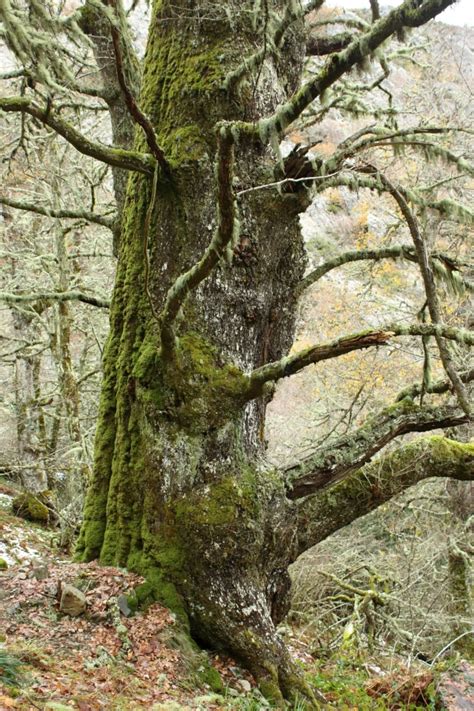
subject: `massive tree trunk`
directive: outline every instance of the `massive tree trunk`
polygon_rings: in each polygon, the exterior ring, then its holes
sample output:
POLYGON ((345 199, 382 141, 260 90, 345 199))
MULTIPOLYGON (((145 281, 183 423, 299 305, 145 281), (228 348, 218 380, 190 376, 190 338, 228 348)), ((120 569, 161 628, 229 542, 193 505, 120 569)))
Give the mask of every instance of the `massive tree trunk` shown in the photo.
MULTIPOLYGON (((255 3, 230 0, 217 4, 210 1, 163 0, 155 2, 143 72, 140 106, 150 120, 169 165, 166 171, 158 167, 155 177, 135 172, 129 179, 120 239, 120 253, 104 367, 104 380, 96 444, 95 471, 88 497, 78 551, 82 559, 129 567, 147 576, 145 592, 174 608, 200 642, 232 652, 256 676, 264 693, 278 702, 305 688, 274 628, 287 612, 289 586, 288 567, 304 545, 314 545, 323 533, 314 534, 298 504, 287 497, 284 477, 265 467, 264 417, 268 390, 250 391, 247 373, 287 354, 293 339, 297 287, 303 275, 305 261, 298 217, 307 204, 305 191, 283 195, 265 190, 247 191, 238 198, 239 236, 197 288, 190 289, 174 328, 176 339, 172 349, 163 340, 163 314, 171 285, 200 259, 223 218, 217 207, 225 177, 214 173, 220 133, 214 128, 219 121, 253 121, 269 115, 296 90, 303 59, 303 29, 301 20, 291 23, 278 50, 262 54, 251 82, 223 82, 244 55, 252 55, 263 20, 252 12, 255 3)), ((233 159, 233 188, 238 196, 239 186, 261 185, 274 180, 274 155, 251 134, 239 138, 239 150, 223 157, 217 168, 225 173, 233 159)), ((141 131, 137 130, 135 150, 147 150, 141 131)), ((270 12, 287 6, 277 1, 268 3, 270 12)))
MULTIPOLYGON (((287 567, 293 557, 295 533, 280 480, 262 471, 265 399, 247 404, 241 393, 247 372, 286 353, 292 343, 295 315, 295 288, 304 271, 304 251, 297 218, 304 204, 298 196, 272 198, 266 191, 249 192, 240 202, 240 241, 203 284, 188 297, 178 329, 177 357, 168 363, 161 355, 157 314, 162 310, 167 292, 178 276, 197 261, 209 242, 217 225, 216 142, 215 123, 222 119, 251 119, 270 112, 294 90, 302 59, 301 43, 295 42, 302 24, 289 31, 284 61, 265 61, 258 86, 227 93, 221 87, 227 72, 238 63, 243 51, 252 52, 255 32, 251 17, 241 12, 241 2, 203 3, 193 9, 188 2, 157 2, 155 6, 144 65, 141 107, 151 119, 171 166, 170 178, 159 182, 154 199, 152 179, 136 174, 130 177, 104 370, 105 374, 96 444, 95 476, 87 501, 79 550, 84 559, 99 557, 105 563, 123 565, 146 574, 158 598, 189 615, 193 634, 203 642, 228 649, 247 664, 271 696, 280 697, 280 688, 290 691, 293 674, 287 653, 275 633, 274 622, 286 612, 281 590, 289 590, 287 567), (231 24, 226 7, 235 19, 231 24)), ((272 157, 258 142, 248 143, 235 159, 235 181, 257 185, 273 180, 272 157)), ((136 148, 144 148, 140 136, 136 148)))

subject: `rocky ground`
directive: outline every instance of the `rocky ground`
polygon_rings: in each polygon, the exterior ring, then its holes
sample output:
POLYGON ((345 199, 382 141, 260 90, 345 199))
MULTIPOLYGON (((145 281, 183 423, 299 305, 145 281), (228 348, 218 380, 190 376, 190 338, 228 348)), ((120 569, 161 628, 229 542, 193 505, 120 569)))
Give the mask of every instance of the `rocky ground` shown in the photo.
MULTIPOLYGON (((254 687, 253 681, 233 660, 194 649, 174 616, 157 603, 132 616, 127 597, 143 580, 121 568, 101 567, 96 563, 78 564, 57 547, 57 530, 28 522, 11 514, 12 489, 0 483, 0 709, 65 711, 70 708, 84 711, 152 709, 173 711, 193 709, 257 711, 270 706, 254 687)), ((332 658, 320 662, 311 655, 312 641, 293 628, 285 627, 282 631, 296 659, 306 668, 308 676, 326 695, 329 707, 344 710, 445 708, 453 710, 473 711, 474 671, 466 662, 442 679, 430 668, 405 669, 396 659, 375 660, 355 658, 343 650, 332 658)))

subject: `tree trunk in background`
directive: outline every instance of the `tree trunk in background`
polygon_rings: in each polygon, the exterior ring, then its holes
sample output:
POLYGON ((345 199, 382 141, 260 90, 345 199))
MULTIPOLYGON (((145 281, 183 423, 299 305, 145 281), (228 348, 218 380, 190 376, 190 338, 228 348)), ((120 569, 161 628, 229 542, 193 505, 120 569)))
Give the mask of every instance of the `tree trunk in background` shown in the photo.
MULTIPOLYGON (((472 519, 474 512, 474 482, 449 480, 447 484, 447 489, 449 497, 449 508, 455 521, 462 525, 456 540, 451 540, 448 546, 448 565, 450 604, 453 621, 453 635, 460 638, 453 644, 455 648, 468 659, 472 659, 474 655, 474 636, 472 628, 473 613, 474 609, 472 591, 472 560, 473 546, 469 544, 472 519)), ((467 442, 472 441, 472 424, 456 428, 456 440, 467 442)))
MULTIPOLYGON (((41 366, 40 356, 26 357, 20 354, 15 360, 14 368, 16 425, 16 434, 18 477, 23 487, 32 492, 38 492, 48 488, 47 476, 44 467, 43 455, 45 450, 46 442, 44 435, 44 420, 39 402, 41 393, 39 387, 39 370, 41 366)), ((15 337, 20 341, 26 337, 31 331, 31 319, 20 313, 12 311, 15 337)))
POLYGON ((448 552, 448 568, 450 592, 450 611, 453 617, 453 633, 458 638, 454 643, 454 647, 468 659, 472 659, 474 654, 474 637, 472 629, 472 619, 473 607, 471 590, 472 586, 471 581, 472 575, 471 568, 472 546, 463 546, 461 542, 451 541, 448 552))

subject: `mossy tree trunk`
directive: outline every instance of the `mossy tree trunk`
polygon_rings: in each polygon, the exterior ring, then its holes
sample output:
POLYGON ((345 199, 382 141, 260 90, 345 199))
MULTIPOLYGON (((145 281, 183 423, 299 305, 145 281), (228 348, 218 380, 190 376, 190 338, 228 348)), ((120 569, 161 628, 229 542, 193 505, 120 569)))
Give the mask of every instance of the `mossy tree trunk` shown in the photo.
MULTIPOLYGON (((93 481, 88 494, 78 550, 80 558, 128 567, 145 575, 148 581, 141 594, 163 601, 178 613, 198 640, 236 655, 256 677, 265 693, 279 703, 299 690, 308 695, 275 628, 288 609, 289 565, 301 551, 348 522, 331 510, 331 499, 317 498, 312 510, 287 497, 285 475, 265 468, 263 431, 268 390, 250 379, 248 373, 287 355, 293 340, 297 290, 306 264, 298 217, 308 204, 306 190, 280 195, 274 191, 248 190, 239 196, 240 186, 262 185, 274 181, 274 154, 248 128, 252 122, 270 115, 297 89, 305 50, 302 20, 290 23, 278 51, 263 53, 249 81, 224 85, 229 72, 260 46, 254 41, 266 20, 253 12, 254 3, 230 0, 221 3, 156 0, 154 6, 143 69, 140 107, 149 119, 168 164, 168 171, 131 173, 121 221, 120 252, 105 359, 93 481), (173 324, 175 340, 171 355, 163 339, 163 314, 172 285, 183 283, 181 275, 198 262, 224 219, 216 206, 222 202, 221 175, 215 171, 219 140, 218 123, 224 121, 245 122, 246 136, 233 135, 239 151, 217 166, 224 173, 233 159, 232 183, 240 225, 238 237, 218 254, 218 264, 188 294, 173 324), (320 517, 319 530, 314 527, 313 513, 320 517)), ((345 492, 348 507, 361 497, 358 516, 377 505, 374 492, 363 495, 350 482, 345 492)), ((376 344, 391 334, 379 333, 339 344, 337 353, 376 344)), ((429 473, 426 468, 400 480, 380 502, 429 473)), ((141 130, 137 129, 135 151, 148 150, 141 130)), ((269 12, 285 10, 287 3, 268 1, 269 12)), ((346 448, 344 455, 348 471, 355 469, 346 448)), ((469 467, 455 458, 462 478, 469 467)))
MULTIPOLYGON (((270 694, 280 698, 280 688, 290 692, 293 671, 285 648, 276 635, 273 618, 281 619, 286 602, 280 592, 289 590, 287 567, 294 555, 294 532, 280 479, 259 472, 264 448, 264 398, 247 404, 242 392, 246 382, 245 373, 287 353, 292 343, 295 315, 295 288, 304 273, 304 251, 297 218, 307 198, 271 196, 265 191, 250 193, 240 201, 240 242, 186 302, 177 331, 178 349, 172 364, 161 357, 158 315, 173 282, 199 259, 216 229, 215 122, 224 119, 250 120, 269 113, 295 89, 303 57, 302 22, 289 31, 285 56, 279 61, 265 61, 258 86, 229 94, 221 89, 225 76, 245 52, 252 53, 255 34, 251 14, 242 13, 241 3, 229 1, 217 8, 214 3, 201 3, 199 16, 187 2, 155 2, 144 66, 140 106, 150 118, 171 166, 171 178, 159 182, 154 200, 152 179, 134 173, 129 182, 104 368, 105 374, 96 444, 95 474, 87 501, 79 551, 83 559, 99 558, 105 563, 121 565, 146 574, 154 595, 189 618, 195 638, 230 651, 247 664, 270 694), (226 9, 237 19, 231 24, 226 9)), ((258 142, 248 143, 236 158, 233 181, 257 185, 273 180, 273 157, 258 142)), ((135 148, 145 148, 140 135, 135 148)))

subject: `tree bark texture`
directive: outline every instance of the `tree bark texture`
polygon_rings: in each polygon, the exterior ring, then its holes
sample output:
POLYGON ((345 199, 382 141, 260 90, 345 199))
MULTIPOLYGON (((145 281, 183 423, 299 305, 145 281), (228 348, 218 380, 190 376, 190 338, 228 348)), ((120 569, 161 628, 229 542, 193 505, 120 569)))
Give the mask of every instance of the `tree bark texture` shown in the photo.
MULTIPOLYGON (((231 90, 223 90, 226 75, 260 47, 251 12, 254 3, 231 0, 224 2, 155 1, 142 77, 140 108, 149 119, 171 168, 169 177, 159 178, 155 192, 151 177, 134 172, 129 178, 120 238, 120 252, 104 366, 104 380, 96 440, 94 476, 87 499, 78 551, 81 558, 128 567, 145 575, 148 580, 137 595, 163 601, 188 623, 196 640, 231 653, 252 671, 265 694, 279 703, 298 689, 309 696, 274 626, 287 614, 289 585, 288 567, 302 548, 298 527, 305 518, 298 504, 287 499, 284 476, 265 467, 263 430, 267 394, 247 404, 248 372, 287 354, 293 341, 297 287, 304 273, 305 255, 297 217, 307 205, 306 193, 281 195, 263 190, 245 193, 238 202, 239 238, 205 281, 187 297, 176 327, 177 343, 173 359, 163 357, 159 317, 171 285, 201 258, 217 227, 218 183, 215 172, 217 145, 216 122, 234 120, 250 122, 269 115, 297 89, 303 61, 304 29, 301 21, 291 24, 279 51, 265 56, 257 73, 231 90)), ((246 137, 235 152, 234 188, 274 181, 274 155, 257 140, 246 137)), ((134 149, 147 152, 145 138, 137 129, 134 149)), ((270 10, 281 10, 284 3, 269 1, 270 10)), ((312 529, 306 537, 310 546, 317 540, 312 529)))

